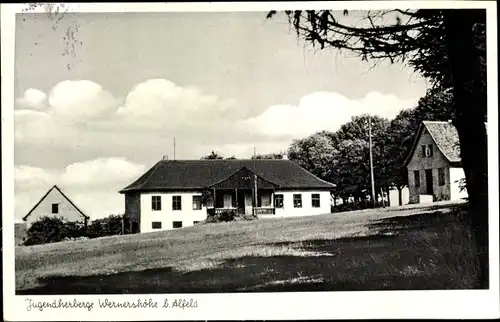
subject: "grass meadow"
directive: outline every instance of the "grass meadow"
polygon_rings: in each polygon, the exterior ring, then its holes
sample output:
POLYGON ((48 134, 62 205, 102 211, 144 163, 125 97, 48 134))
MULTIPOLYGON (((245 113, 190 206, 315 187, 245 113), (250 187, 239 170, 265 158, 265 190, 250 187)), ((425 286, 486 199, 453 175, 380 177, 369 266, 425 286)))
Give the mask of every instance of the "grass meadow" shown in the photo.
POLYGON ((465 289, 477 287, 477 265, 473 243, 468 230, 462 222, 468 204, 436 203, 428 205, 418 205, 281 219, 267 219, 203 225, 168 231, 65 242, 16 248, 16 291, 17 295, 38 294, 120 294, 165 293, 251 292, 390 290, 465 289))

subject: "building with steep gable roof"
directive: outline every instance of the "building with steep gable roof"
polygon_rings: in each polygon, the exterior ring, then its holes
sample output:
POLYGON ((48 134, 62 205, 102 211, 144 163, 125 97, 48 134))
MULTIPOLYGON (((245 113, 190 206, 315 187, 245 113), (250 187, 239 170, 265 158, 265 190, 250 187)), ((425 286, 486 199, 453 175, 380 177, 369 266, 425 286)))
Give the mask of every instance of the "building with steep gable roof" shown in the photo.
POLYGON ((458 133, 455 127, 451 122, 435 121, 423 121, 420 126, 409 154, 405 162, 408 172, 408 182, 410 203, 417 203, 438 201, 445 200, 459 200, 467 197, 467 191, 461 189, 460 185, 463 181, 465 177, 461 164, 460 149, 458 133))

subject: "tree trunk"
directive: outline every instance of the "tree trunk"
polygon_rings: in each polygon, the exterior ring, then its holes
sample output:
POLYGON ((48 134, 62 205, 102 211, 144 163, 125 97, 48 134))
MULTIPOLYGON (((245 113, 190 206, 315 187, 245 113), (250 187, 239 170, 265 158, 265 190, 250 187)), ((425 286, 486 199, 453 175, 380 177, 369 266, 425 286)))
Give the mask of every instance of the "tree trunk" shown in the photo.
POLYGON ((477 248, 480 274, 477 288, 488 288, 489 284, 488 271, 488 196, 487 151, 487 136, 485 124, 485 120, 487 105, 485 87, 482 82, 480 54, 476 45, 473 32, 475 23, 485 18, 485 10, 446 10, 444 20, 446 31, 446 40, 448 57, 452 79, 455 110, 455 116, 454 123, 457 129, 461 148, 461 160, 465 175, 470 207, 468 217, 477 248))

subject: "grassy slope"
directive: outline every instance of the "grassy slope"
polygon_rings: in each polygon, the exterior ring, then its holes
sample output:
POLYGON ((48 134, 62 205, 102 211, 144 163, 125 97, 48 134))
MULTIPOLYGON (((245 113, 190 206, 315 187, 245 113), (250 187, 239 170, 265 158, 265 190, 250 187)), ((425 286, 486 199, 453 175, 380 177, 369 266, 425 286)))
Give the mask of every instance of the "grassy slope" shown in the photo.
POLYGON ((307 217, 205 225, 163 232, 111 237, 16 248, 16 285, 18 294, 150 293, 197 292, 353 290, 388 289, 432 289, 471 288, 475 280, 475 260, 469 235, 456 217, 463 207, 442 204, 436 209, 417 207, 377 210, 369 210, 307 217))

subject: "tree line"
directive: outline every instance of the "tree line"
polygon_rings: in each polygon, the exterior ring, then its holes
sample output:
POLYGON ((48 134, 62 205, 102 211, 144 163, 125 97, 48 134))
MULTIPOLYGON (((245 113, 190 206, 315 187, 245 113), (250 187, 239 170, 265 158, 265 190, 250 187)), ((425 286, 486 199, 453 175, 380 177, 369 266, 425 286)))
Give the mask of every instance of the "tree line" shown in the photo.
POLYGON ((33 223, 26 231, 22 244, 26 246, 64 241, 69 240, 87 239, 131 233, 129 218, 124 215, 117 215, 113 214, 104 218, 94 220, 88 225, 81 223, 64 220, 58 217, 52 217, 48 216, 42 217, 33 223))
MULTIPOLYGON (((257 154, 251 159, 283 159, 284 155, 290 160, 322 179, 335 184, 336 188, 333 193, 335 202, 337 198, 342 199, 344 204, 352 200, 356 203, 364 203, 370 195, 371 184, 370 179, 369 148, 369 137, 368 124, 371 119, 373 151, 373 162, 376 197, 388 196, 391 189, 397 189, 399 193, 398 203, 402 205, 402 191, 407 185, 408 179, 404 161, 408 156, 421 122, 425 120, 442 121, 448 121, 453 118, 452 93, 448 90, 440 88, 431 88, 419 101, 416 107, 403 110, 392 120, 373 115, 365 114, 353 117, 351 121, 344 124, 335 132, 325 131, 320 131, 304 138, 294 140, 288 148, 283 152, 263 154, 257 154)), ((227 158, 213 151, 201 159, 236 159, 235 155, 227 158)))

